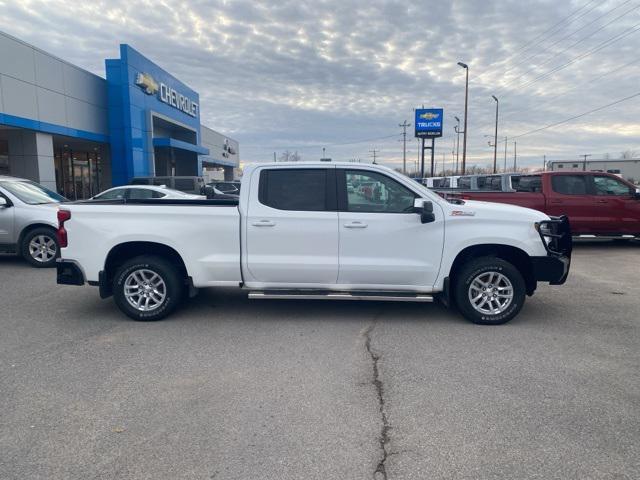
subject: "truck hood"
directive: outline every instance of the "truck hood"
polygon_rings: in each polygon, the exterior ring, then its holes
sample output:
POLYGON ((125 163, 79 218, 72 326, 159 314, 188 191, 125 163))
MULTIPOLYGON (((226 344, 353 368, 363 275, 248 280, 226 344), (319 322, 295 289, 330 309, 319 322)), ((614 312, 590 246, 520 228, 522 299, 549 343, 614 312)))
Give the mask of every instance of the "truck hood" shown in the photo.
POLYGON ((522 221, 529 221, 534 222, 550 219, 547 215, 539 211, 523 207, 508 204, 491 202, 469 200, 465 200, 463 205, 449 204, 450 212, 450 216, 466 216, 473 217, 490 218, 502 220, 508 219, 522 221))

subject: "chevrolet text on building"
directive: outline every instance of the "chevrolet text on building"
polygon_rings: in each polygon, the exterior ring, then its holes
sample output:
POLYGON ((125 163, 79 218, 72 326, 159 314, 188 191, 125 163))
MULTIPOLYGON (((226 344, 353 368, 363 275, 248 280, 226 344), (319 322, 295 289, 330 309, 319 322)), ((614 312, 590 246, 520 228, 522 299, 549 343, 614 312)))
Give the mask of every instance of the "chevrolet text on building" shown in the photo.
POLYGON ((165 103, 193 117, 198 117, 198 104, 189 98, 179 93, 174 89, 166 86, 164 83, 160 83, 160 99, 165 103))
POLYGON ((154 80, 152 76, 146 73, 138 73, 136 77, 136 85, 140 86, 149 96, 159 92, 159 99, 163 102, 195 118, 198 116, 198 103, 174 89, 161 82, 159 83, 154 80))

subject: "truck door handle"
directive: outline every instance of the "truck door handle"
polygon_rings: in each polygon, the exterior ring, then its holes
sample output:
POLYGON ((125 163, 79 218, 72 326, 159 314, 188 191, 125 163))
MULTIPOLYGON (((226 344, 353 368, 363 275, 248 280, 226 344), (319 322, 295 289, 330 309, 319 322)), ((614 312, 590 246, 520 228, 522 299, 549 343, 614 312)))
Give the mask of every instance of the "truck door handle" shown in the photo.
POLYGON ((608 200, 604 199, 599 199, 598 198, 597 203, 608 203, 608 200))
POLYGON ((268 220, 258 220, 260 221, 253 222, 252 225, 258 227, 272 227, 276 225, 275 222, 268 220))
POLYGON ((367 228, 368 225, 366 223, 358 221, 352 221, 354 222, 349 222, 344 224, 344 227, 347 228, 367 228))
POLYGON ((555 204, 561 204, 562 202, 562 201, 557 199, 555 200, 552 199, 551 201, 550 199, 550 203, 555 204))

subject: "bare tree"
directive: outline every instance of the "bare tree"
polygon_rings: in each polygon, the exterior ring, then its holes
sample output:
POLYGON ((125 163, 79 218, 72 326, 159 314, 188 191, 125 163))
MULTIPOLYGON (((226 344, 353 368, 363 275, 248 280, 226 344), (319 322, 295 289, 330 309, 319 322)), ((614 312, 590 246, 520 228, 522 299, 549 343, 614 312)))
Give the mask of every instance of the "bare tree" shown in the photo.
POLYGON ((297 152, 291 152, 287 150, 281 154, 279 158, 279 161, 284 162, 298 162, 302 160, 302 158, 300 154, 296 151, 297 152))
POLYGON ((636 150, 627 150, 621 153, 620 159, 631 159, 636 158, 640 156, 640 153, 636 150))

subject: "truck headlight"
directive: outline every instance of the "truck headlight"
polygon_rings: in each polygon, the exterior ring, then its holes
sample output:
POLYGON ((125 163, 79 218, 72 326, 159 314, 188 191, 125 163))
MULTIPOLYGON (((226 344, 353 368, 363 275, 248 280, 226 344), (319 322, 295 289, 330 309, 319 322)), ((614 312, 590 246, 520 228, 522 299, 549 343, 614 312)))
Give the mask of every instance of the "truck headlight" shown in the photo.
POLYGON ((549 235, 553 233, 552 232, 550 227, 551 226, 546 223, 540 223, 536 222, 535 225, 535 229, 540 233, 543 240, 547 246, 549 245, 553 238, 549 235))

